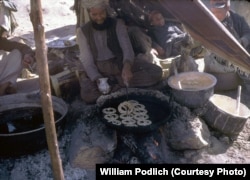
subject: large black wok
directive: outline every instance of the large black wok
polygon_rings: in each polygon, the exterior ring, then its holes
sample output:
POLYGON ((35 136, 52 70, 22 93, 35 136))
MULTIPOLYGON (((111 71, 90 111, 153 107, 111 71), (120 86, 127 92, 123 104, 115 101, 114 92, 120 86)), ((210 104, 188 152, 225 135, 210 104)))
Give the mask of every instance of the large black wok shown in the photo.
MULTIPOLYGON (((34 153, 47 147, 45 132, 45 126, 44 126, 42 110, 40 99, 40 95, 36 94, 14 94, 0 97, 0 157, 12 157, 30 154, 34 153)), ((52 100, 55 119, 55 123, 58 137, 62 134, 64 124, 68 110, 67 104, 61 99, 56 97, 52 96, 52 100)))
POLYGON ((158 91, 149 90, 145 90, 132 88, 128 90, 128 95, 127 95, 125 90, 122 90, 118 92, 110 94, 110 95, 101 96, 97 101, 98 111, 98 115, 103 122, 109 126, 118 130, 128 132, 138 133, 142 133, 152 131, 158 128, 170 119, 171 113, 171 109, 169 101, 169 97, 158 91), (104 114, 102 111, 104 108, 111 107, 117 108, 119 104, 128 100, 135 100, 144 105, 148 112, 149 117, 153 124, 145 126, 129 127, 122 125, 115 125, 109 122, 104 118, 104 114))

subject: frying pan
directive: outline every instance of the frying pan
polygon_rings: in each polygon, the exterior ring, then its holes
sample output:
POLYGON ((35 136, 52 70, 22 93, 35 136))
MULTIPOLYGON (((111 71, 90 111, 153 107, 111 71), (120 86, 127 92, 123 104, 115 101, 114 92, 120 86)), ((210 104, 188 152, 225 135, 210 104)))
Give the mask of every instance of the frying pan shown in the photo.
POLYGON ((139 133, 149 132, 154 130, 158 128, 170 119, 172 113, 171 112, 171 107, 169 101, 169 97, 158 91, 152 90, 145 90, 134 88, 130 89, 127 95, 126 92, 123 88, 121 91, 113 93, 109 95, 105 95, 100 97, 97 101, 98 111, 98 115, 103 122, 107 125, 117 130, 122 131, 128 132, 139 133), (130 127, 122 125, 115 125, 109 122, 104 118, 104 113, 101 111, 105 108, 112 107, 117 109, 118 105, 123 102, 128 100, 135 100, 139 102, 141 104, 143 104, 148 112, 149 118, 152 122, 152 124, 145 126, 130 127))

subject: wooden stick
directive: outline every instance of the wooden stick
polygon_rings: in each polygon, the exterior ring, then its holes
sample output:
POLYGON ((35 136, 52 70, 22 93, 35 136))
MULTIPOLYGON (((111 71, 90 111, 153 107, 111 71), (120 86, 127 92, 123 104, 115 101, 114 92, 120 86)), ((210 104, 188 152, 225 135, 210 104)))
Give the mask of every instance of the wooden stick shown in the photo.
POLYGON ((52 107, 51 91, 49 78, 48 67, 47 52, 47 48, 45 44, 45 35, 44 30, 42 13, 41 0, 30 0, 31 9, 30 18, 33 26, 36 50, 36 58, 38 67, 39 77, 41 100, 42 107, 45 127, 46 137, 52 165, 54 175, 54 179, 59 180, 64 180, 64 177, 62 165, 60 157, 59 148, 57 140, 57 135, 55 126, 53 106, 52 107))
POLYGON ((240 111, 241 97, 241 86, 239 84, 238 88, 237 95, 236 110, 236 112, 238 115, 240 111))
POLYGON ((174 71, 174 75, 178 75, 178 71, 176 66, 176 62, 174 60, 173 65, 174 71))
POLYGON ((178 85, 179 89, 182 89, 181 81, 178 81, 178 85))

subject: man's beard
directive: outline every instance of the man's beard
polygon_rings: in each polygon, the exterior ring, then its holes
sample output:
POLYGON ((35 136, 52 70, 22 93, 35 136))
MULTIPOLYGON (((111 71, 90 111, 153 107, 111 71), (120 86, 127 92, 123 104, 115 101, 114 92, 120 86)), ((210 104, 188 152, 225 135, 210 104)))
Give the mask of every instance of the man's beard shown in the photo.
POLYGON ((107 29, 112 25, 112 21, 111 18, 107 17, 109 18, 106 18, 102 24, 98 24, 95 22, 91 20, 92 25, 94 29, 101 31, 107 29))

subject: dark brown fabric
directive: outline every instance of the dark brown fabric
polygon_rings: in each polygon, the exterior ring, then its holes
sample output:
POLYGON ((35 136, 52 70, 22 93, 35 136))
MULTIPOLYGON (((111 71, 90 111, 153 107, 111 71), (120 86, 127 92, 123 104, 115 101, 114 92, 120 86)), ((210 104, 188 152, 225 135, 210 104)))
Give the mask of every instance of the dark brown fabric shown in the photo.
POLYGON ((152 86, 161 81, 162 79, 162 71, 161 67, 158 66, 145 61, 140 59, 141 60, 137 59, 132 67, 133 77, 129 83, 130 85, 130 87, 147 87, 152 86))
POLYGON ((17 49, 23 54, 21 55, 28 54, 33 54, 33 52, 31 48, 25 44, 20 43, 15 41, 11 41, 6 38, 0 37, 0 50, 8 51, 9 52, 15 49, 17 49))

